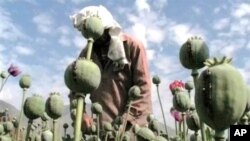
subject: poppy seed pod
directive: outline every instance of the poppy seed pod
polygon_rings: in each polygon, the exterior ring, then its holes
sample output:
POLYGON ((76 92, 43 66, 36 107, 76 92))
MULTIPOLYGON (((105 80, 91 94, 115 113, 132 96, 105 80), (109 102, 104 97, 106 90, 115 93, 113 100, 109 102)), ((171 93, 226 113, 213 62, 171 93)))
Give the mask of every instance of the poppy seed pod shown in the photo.
POLYGON ((71 119, 74 121, 76 118, 76 109, 71 109, 70 112, 71 119))
POLYGON ((128 131, 126 131, 123 136, 122 139, 122 141, 130 141, 130 132, 128 131))
POLYGON ((194 131, 198 131, 200 128, 200 122, 198 114, 195 112, 193 112, 186 117, 186 122, 189 129, 194 131))
POLYGON ((140 139, 153 140, 155 137, 154 133, 148 128, 144 127, 139 128, 141 129, 135 134, 139 137, 137 138, 140 139))
POLYGON ((191 91, 194 87, 194 85, 192 81, 187 81, 185 84, 185 89, 189 91, 191 91))
POLYGON ((141 94, 141 92, 140 88, 136 85, 135 85, 133 86, 129 89, 129 90, 128 94, 130 99, 132 100, 136 100, 136 99, 140 98, 141 94))
POLYGON ((167 141, 167 139, 161 136, 156 136, 153 141, 167 141))
POLYGON ((24 106, 23 108, 25 116, 31 120, 38 119, 36 118, 42 117, 45 111, 45 102, 43 98, 41 96, 37 95, 32 95, 34 96, 28 97, 25 101, 24 106))
POLYGON ((177 111, 182 112, 186 112, 190 107, 190 100, 188 96, 188 94, 186 90, 184 90, 176 92, 173 98, 173 106, 177 111))
POLYGON ((102 107, 99 103, 95 102, 96 103, 93 103, 91 107, 91 111, 95 114, 99 115, 100 114, 103 112, 103 108, 102 107))
POLYGON ((0 75, 1 78, 4 79, 7 77, 7 73, 4 71, 2 71, 0 75))
POLYGON ((46 112, 48 115, 49 116, 53 119, 57 119, 61 117, 64 111, 64 103, 62 98, 59 93, 51 93, 49 98, 47 99, 46 104, 46 112))
POLYGON ((153 132, 157 132, 161 129, 159 129, 159 124, 157 120, 155 119, 150 122, 149 123, 148 127, 149 125, 149 130, 150 128, 153 132))
POLYGON ((106 122, 104 124, 104 130, 107 131, 113 131, 113 128, 111 124, 112 123, 106 122))
POLYGON ((41 136, 42 141, 52 141, 53 139, 53 133, 49 130, 47 130, 43 132, 41 136))
POLYGON ((48 121, 50 118, 45 111, 41 117, 42 121, 48 121))
POLYGON ((152 114, 151 114, 147 116, 147 121, 148 123, 152 121, 154 119, 154 115, 152 114))
POLYGON ((3 133, 4 135, 4 127, 1 123, 0 125, 0 137, 3 133))
MULTIPOLYGON (((86 94, 90 93, 96 89, 97 89, 100 83, 101 79, 101 75, 99 67, 96 64, 89 60, 80 58, 81 59, 78 59, 69 65, 66 70, 64 76, 64 80, 67 87, 72 91, 86 94)), ((73 93, 71 94, 76 94, 74 93, 73 93)))
POLYGON ((224 130, 228 128, 239 120, 244 113, 246 108, 247 102, 247 88, 246 83, 243 78, 240 72, 231 64, 230 65, 231 59, 224 57, 221 59, 217 58, 209 59, 205 62, 208 68, 202 71, 197 81, 197 86, 195 92, 195 100, 196 110, 201 120, 209 126, 216 131, 220 131, 224 130))
POLYGON ((156 84, 157 85, 161 83, 161 81, 158 75, 154 75, 156 76, 153 76, 152 80, 153 84, 156 84))
POLYGON ((66 129, 70 126, 66 123, 64 123, 63 126, 64 129, 66 129))
POLYGON ((104 32, 104 28, 102 22, 100 18, 96 16, 91 16, 93 17, 90 17, 86 19, 85 20, 84 24, 83 25, 82 31, 81 31, 83 36, 88 39, 90 38, 94 40, 95 40, 102 36, 103 32, 104 32))
POLYGON ((9 133, 13 130, 14 126, 13 126, 12 122, 5 122, 4 124, 3 122, 4 131, 5 133, 9 133))
POLYGON ((30 88, 31 84, 31 79, 30 75, 24 74, 26 75, 22 75, 19 81, 19 86, 24 89, 24 88, 28 88, 26 89, 30 88))
POLYGON ((77 108, 77 99, 72 99, 70 102, 70 107, 71 109, 76 108, 77 108))
POLYGON ((204 63, 209 57, 209 50, 205 42, 199 37, 191 37, 182 45, 179 53, 179 57, 180 61, 183 66, 184 67, 188 69, 199 69, 205 66, 204 63))

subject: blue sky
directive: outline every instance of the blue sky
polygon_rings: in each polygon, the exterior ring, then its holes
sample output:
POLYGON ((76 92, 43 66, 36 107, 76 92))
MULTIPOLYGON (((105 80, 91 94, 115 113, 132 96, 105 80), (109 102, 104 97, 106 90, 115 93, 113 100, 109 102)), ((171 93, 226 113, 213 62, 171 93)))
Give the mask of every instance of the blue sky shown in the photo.
MULTIPOLYGON (((50 92, 56 91, 61 93, 68 104, 68 89, 65 87, 63 77, 65 69, 78 55, 87 42, 73 26, 69 16, 86 6, 95 5, 104 5, 110 10, 116 20, 121 24, 123 31, 133 35, 142 40, 146 47, 151 71, 151 75, 158 74, 162 79, 160 90, 165 112, 168 116, 170 107, 172 106, 172 96, 169 90, 168 85, 175 80, 183 80, 184 82, 191 79, 189 70, 184 69, 179 62, 179 50, 181 45, 191 36, 200 36, 205 40, 209 48, 212 57, 225 55, 233 57, 233 63, 240 71, 249 84, 250 78, 248 74, 250 70, 249 58, 250 44, 249 36, 250 34, 250 2, 242 0, 209 0, 205 1, 191 0, 110 0, 106 1, 96 0, 36 0, 0 0, 0 70, 6 70, 11 63, 18 65, 21 69, 23 74, 30 74, 33 82, 28 95, 35 93, 42 95, 46 98, 50 92)), ((15 78, 11 77, 0 96, 0 99, 11 103, 18 108, 20 108, 22 92, 18 85, 18 81, 20 77, 15 78)), ((154 87, 153 92, 154 111, 155 115, 161 119, 161 116, 156 92, 154 87)), ((174 121, 171 117, 167 116, 169 123, 174 121)))

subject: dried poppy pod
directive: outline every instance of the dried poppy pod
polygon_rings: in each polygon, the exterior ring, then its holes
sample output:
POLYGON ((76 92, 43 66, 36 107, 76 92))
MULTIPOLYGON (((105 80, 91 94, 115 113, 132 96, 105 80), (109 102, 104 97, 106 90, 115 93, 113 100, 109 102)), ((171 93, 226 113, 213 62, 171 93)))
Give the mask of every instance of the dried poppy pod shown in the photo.
POLYGON ((95 16, 91 16, 93 17, 90 17, 86 19, 85 20, 84 24, 83 25, 82 30, 81 32, 84 37, 88 39, 90 39, 90 38, 94 40, 95 40, 102 36, 103 32, 104 32, 104 28, 102 22, 102 21, 99 17, 95 16))
POLYGON ((131 87, 128 92, 129 98, 129 99, 134 100, 135 100, 141 97, 141 92, 140 88, 136 85, 135 85, 131 87))
POLYGON ((24 106, 23 108, 25 116, 31 120, 38 119, 36 118, 42 117, 45 111, 45 102, 43 98, 41 96, 37 95, 32 95, 34 96, 28 97, 25 101, 24 106))
MULTIPOLYGON (((101 75, 99 67, 94 63, 90 60, 79 58, 68 66, 65 72, 64 77, 65 83, 70 90, 72 91, 81 93, 86 94, 90 93, 96 89, 97 89, 100 83, 101 79, 101 75)), ((74 94, 78 94, 76 93, 71 93, 74 94)))
POLYGON ((204 63, 209 57, 209 50, 205 42, 199 37, 191 37, 182 45, 179 53, 179 57, 180 61, 183 66, 184 67, 188 69, 199 69, 205 66, 204 63))
POLYGON ((64 111, 64 103, 62 98, 59 93, 51 93, 49 97, 46 102, 46 112, 48 115, 49 116, 53 119, 55 120, 56 119, 60 118, 62 115, 64 111))
POLYGON ((26 74, 24 75, 22 75, 19 81, 19 86, 24 89, 25 87, 26 89, 30 88, 31 84, 31 79, 30 75, 26 74))
POLYGON ((52 141, 53 139, 53 133, 49 130, 45 130, 47 131, 42 132, 41 139, 43 141, 52 141))
POLYGON ((197 86, 195 92, 195 101, 196 109, 201 121, 202 121, 216 131, 220 131, 224 130, 228 128, 239 120, 244 113, 247 103, 247 92, 246 83, 243 78, 241 74, 234 66, 230 64, 231 60, 225 57, 221 59, 215 58, 207 60, 205 63, 208 68, 203 71, 200 75, 197 81, 197 86))
POLYGON ((173 106, 177 111, 181 112, 185 112, 190 108, 191 102, 190 104, 190 99, 186 90, 178 90, 180 91, 175 92, 175 94, 173 98, 173 106))
POLYGON ((93 103, 91 107, 91 111, 95 114, 100 115, 103 111, 103 109, 101 105, 97 102, 93 103))
POLYGON ((158 75, 154 75, 156 76, 153 76, 152 80, 153 84, 159 85, 161 82, 161 80, 159 76, 158 75))
POLYGON ((193 112, 187 115, 186 120, 187 126, 189 129, 197 132, 200 128, 200 122, 199 117, 196 111, 193 111, 193 112))

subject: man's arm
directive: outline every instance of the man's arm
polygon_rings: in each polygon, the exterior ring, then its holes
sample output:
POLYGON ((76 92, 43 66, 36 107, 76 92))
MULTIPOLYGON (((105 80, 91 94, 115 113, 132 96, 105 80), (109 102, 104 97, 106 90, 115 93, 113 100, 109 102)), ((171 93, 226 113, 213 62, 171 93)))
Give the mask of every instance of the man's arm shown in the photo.
POLYGON ((142 120, 146 121, 145 117, 149 114, 152 113, 151 91, 151 79, 149 70, 148 66, 148 62, 145 49, 144 46, 141 41, 135 39, 131 39, 130 46, 129 45, 131 51, 130 53, 132 77, 133 85, 138 85, 141 91, 141 97, 137 100, 133 101, 128 119, 132 124, 137 122, 138 121, 142 122, 142 120), (140 119, 143 118, 145 119, 140 119))

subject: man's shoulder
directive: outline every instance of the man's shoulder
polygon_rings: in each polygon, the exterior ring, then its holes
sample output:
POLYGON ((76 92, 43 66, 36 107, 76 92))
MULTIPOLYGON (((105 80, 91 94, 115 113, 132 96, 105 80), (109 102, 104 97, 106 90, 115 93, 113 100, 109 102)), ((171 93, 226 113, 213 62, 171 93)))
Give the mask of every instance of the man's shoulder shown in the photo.
POLYGON ((120 37, 122 40, 123 41, 127 42, 128 44, 136 47, 144 47, 144 46, 141 40, 137 37, 133 35, 126 33, 121 33, 120 37))

